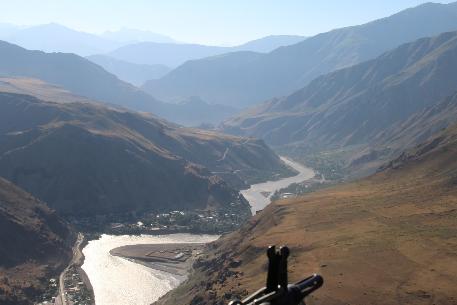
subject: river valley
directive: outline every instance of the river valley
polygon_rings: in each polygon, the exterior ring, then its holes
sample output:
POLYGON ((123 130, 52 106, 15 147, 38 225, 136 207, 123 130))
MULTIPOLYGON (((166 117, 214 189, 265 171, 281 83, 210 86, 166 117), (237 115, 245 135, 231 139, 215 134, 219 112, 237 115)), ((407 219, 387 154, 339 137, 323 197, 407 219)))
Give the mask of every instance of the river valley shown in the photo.
MULTIPOLYGON (((207 243, 215 240, 219 236, 213 235, 176 234, 154 236, 150 235, 131 236, 127 235, 118 236, 103 234, 100 239, 89 241, 88 245, 83 249, 85 260, 82 267, 88 276, 93 288, 97 305, 149 305, 169 291, 176 288, 186 277, 153 269, 117 256, 113 256, 108 252, 115 248, 128 245, 143 244, 197 243, 207 243)), ((249 202, 253 215, 257 211, 262 209, 269 204, 271 195, 276 191, 295 182, 300 182, 314 177, 314 171, 288 159, 281 158, 286 164, 298 171, 298 175, 276 181, 270 181, 253 185, 247 190, 241 192, 249 202)))

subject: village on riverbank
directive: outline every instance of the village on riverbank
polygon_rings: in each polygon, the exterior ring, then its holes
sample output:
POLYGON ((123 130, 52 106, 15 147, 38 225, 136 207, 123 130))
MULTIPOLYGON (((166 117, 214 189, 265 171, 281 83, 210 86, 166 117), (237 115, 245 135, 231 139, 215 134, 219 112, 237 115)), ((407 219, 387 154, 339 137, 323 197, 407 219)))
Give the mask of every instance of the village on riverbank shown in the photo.
MULTIPOLYGON (((40 304, 73 305, 95 305, 95 295, 88 276, 81 267, 84 262, 84 256, 81 251, 89 241, 100 238, 101 234, 116 235, 155 235, 160 236, 179 233, 202 234, 221 234, 230 232, 237 229, 251 217, 251 213, 239 213, 239 202, 230 203, 229 209, 214 211, 201 210, 187 211, 174 211, 163 213, 137 213, 117 214, 75 219, 71 220, 72 224, 81 232, 74 247, 74 258, 67 268, 62 272, 59 279, 51 279, 47 296, 40 304)), ((153 269, 184 278, 187 274, 194 260, 203 251, 204 243, 173 243, 171 244, 137 244, 121 246, 110 250, 110 255, 117 256, 153 269)), ((285 159, 286 163, 298 171, 299 175, 275 181, 270 181, 251 186, 250 193, 256 193, 254 197, 248 199, 252 206, 263 208, 268 204, 273 194, 275 199, 286 197, 284 186, 294 182, 303 184, 303 179, 314 185, 321 180, 309 169, 289 160, 285 159), (260 202, 250 202, 256 200, 260 202)))
POLYGON ((160 213, 151 212, 139 213, 116 214, 74 219, 71 220, 72 224, 80 231, 84 232, 90 235, 99 234, 126 235, 138 235, 143 234, 158 235, 182 233, 205 234, 221 234, 233 231, 241 226, 251 215, 248 213, 239 212, 244 209, 238 209, 240 202, 235 202, 230 204, 230 208, 219 210, 200 210, 188 211, 178 210, 160 213))
POLYGON ((73 258, 69 264, 61 273, 58 279, 52 277, 49 281, 49 285, 47 290, 43 296, 41 302, 37 303, 39 305, 55 304, 56 305, 95 305, 95 298, 92 286, 86 273, 81 267, 84 262, 84 257, 82 250, 88 242, 87 238, 81 233, 79 233, 73 247, 73 258))

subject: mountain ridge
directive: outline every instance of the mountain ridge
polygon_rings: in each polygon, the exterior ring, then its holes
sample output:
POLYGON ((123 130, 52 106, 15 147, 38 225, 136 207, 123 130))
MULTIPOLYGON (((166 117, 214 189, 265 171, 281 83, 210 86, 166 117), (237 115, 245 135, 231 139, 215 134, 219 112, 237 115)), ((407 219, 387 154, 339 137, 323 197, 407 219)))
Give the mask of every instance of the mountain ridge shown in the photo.
POLYGON ((124 61, 107 56, 103 55, 91 55, 86 58, 98 65, 102 67, 107 71, 115 75, 120 79, 129 83, 136 86, 141 86, 145 82, 152 79, 156 79, 162 77, 172 69, 164 65, 158 65, 135 64, 124 61))
POLYGON ((273 146, 299 147, 306 152, 328 150, 361 145, 374 145, 373 141, 393 124, 400 124, 419 111, 433 106, 454 93, 457 87, 454 76, 457 65, 457 32, 449 32, 430 38, 425 38, 403 45, 372 60, 319 77, 302 89, 287 97, 272 100, 247 111, 242 115, 225 122, 222 126, 222 130, 232 133, 260 137, 273 146))
POLYGON ((187 209, 226 208, 233 202, 239 203, 239 210, 249 210, 249 206, 235 188, 245 186, 246 180, 269 176, 278 171, 291 173, 280 160, 263 142, 253 139, 244 139, 212 132, 180 127, 150 116, 90 103, 65 103, 45 102, 30 96, 7 93, 0 93, 0 174, 44 201, 64 215, 77 216, 131 211, 187 209), (220 172, 217 177, 211 171, 220 172), (230 185, 219 177, 226 178, 230 185), (226 159, 220 160, 225 153, 226 159))
POLYGON ((159 98, 166 101, 173 97, 183 97, 191 95, 198 95, 203 99, 217 103, 241 106, 250 106, 272 98, 290 94, 299 89, 318 76, 371 59, 406 42, 410 42, 422 37, 433 36, 443 32, 457 30, 457 3, 449 4, 428 4, 405 10, 391 16, 374 21, 363 25, 343 28, 320 34, 293 45, 279 48, 247 64, 241 65, 233 71, 220 69, 223 64, 223 58, 218 62, 210 64, 205 60, 188 62, 168 74, 161 79, 148 82, 142 87, 147 91, 152 93, 159 98), (219 78, 212 79, 216 72, 220 74, 219 78), (190 71, 194 77, 190 77, 190 71))
POLYGON ((121 43, 105 39, 97 35, 75 30, 56 23, 51 23, 18 29, 12 33, 1 38, 7 40, 11 43, 16 44, 28 49, 39 50, 47 52, 54 52, 75 53, 82 56, 85 56, 108 51, 121 46, 121 43))
POLYGON ((174 68, 185 63, 185 62, 235 52, 247 52, 266 53, 280 47, 297 43, 306 39, 306 37, 293 35, 272 35, 253 40, 237 46, 230 47, 214 46, 191 43, 168 43, 146 42, 141 42, 123 46, 106 54, 107 55, 122 60, 138 64, 162 64, 174 68))
MULTIPOLYGON (((33 78, 39 79, 53 85, 59 86, 77 95, 110 105, 116 105, 133 110, 148 112, 172 121, 179 117, 181 118, 192 110, 175 104, 164 103, 136 87, 119 79, 96 64, 87 59, 74 54, 60 53, 47 53, 40 51, 31 51, 9 43, 0 41, 0 56, 6 60, 0 61, 0 77, 33 78)), ((214 122, 214 117, 207 117, 200 114, 201 123, 214 122)), ((176 123, 186 123, 181 120, 176 123)), ((215 116, 221 114, 216 112, 215 116)))

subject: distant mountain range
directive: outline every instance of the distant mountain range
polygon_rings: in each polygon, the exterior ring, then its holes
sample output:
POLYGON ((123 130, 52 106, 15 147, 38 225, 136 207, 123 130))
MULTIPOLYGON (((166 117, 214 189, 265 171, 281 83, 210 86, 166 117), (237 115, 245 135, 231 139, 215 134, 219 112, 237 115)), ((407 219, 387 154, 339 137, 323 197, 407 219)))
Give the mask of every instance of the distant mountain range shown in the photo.
POLYGON ((248 204, 233 187, 241 187, 247 181, 271 176, 278 172, 291 173, 275 154, 260 140, 232 137, 208 131, 183 128, 163 122, 152 117, 86 102, 65 103, 45 102, 30 96, 10 93, 0 93, 0 175, 8 179, 47 203, 61 214, 75 216, 146 210, 165 211, 183 209, 228 208, 232 202, 239 203, 238 210, 249 209, 248 204), (211 172, 219 172, 221 177, 227 177, 228 184, 211 172))
POLYGON ((123 29, 116 31, 107 31, 101 35, 93 34, 75 30, 59 24, 54 23, 32 26, 17 26, 5 23, 0 25, 0 40, 4 40, 28 49, 49 52, 55 52, 74 53, 83 56, 109 52, 123 45, 145 41, 151 41, 163 43, 174 43, 175 41, 169 37, 151 32, 131 29, 123 29))
POLYGON ((227 52, 228 48, 224 47, 193 44, 158 43, 152 42, 142 42, 140 43, 132 44, 118 48, 106 54, 111 57, 121 60, 137 64, 144 64, 151 65, 162 64, 171 67, 175 67, 189 60, 202 58, 218 54, 222 54, 227 52))
POLYGON ((234 52, 243 51, 259 52, 264 53, 269 52, 280 47, 297 43, 307 38, 300 36, 276 35, 277 36, 269 36, 242 44, 234 47, 228 47, 210 46, 194 44, 161 43, 151 42, 144 42, 121 47, 106 54, 110 56, 121 60, 138 64, 146 64, 150 65, 161 64, 174 68, 188 61, 200 59, 207 57, 234 52))
POLYGON ((145 64, 157 64, 171 66, 176 66, 188 60, 210 56, 223 53, 244 50, 259 52, 269 52, 279 47, 301 42, 306 37, 294 35, 273 35, 250 41, 235 47, 216 47, 201 45, 196 45, 179 42, 170 37, 149 31, 125 28, 115 31, 107 31, 99 35, 78 31, 56 23, 31 26, 18 26, 0 22, 0 40, 4 40, 28 49, 49 52, 75 53, 81 56, 99 55, 111 52, 120 47, 127 46, 127 48, 115 51, 112 55, 118 59, 122 59, 130 63, 145 64), (150 57, 162 55, 156 59, 147 58, 146 52, 150 52, 150 57), (137 56, 131 54, 135 51, 139 52, 137 56), (166 51, 171 53, 166 57, 166 51))
POLYGON ((94 54, 107 52, 123 45, 122 43, 105 39, 96 35, 74 30, 58 24, 52 23, 37 26, 22 28, 17 28, 11 31, 7 34, 0 37, 1 40, 5 40, 11 43, 16 44, 28 49, 35 50, 39 50, 47 52, 56 52, 73 53, 85 56, 94 54))
MULTIPOLYGON (((138 86, 149 80, 157 79, 163 76, 173 68, 187 61, 230 52, 241 51, 269 52, 279 47, 301 42, 306 37, 290 35, 273 35, 251 41, 236 47, 221 47, 180 43, 169 37, 148 31, 129 29, 123 29, 116 31, 108 31, 99 35, 78 31, 55 23, 33 26, 18 26, 2 23, 0 27, 0 39, 30 50, 37 50, 50 53, 54 52, 71 53, 87 57, 121 79, 138 86)), ((180 99, 185 100, 190 96, 180 99)))
POLYGON ((0 177, 0 245, 0 304, 31 304, 37 302, 37 297, 49 286, 49 279, 58 277, 58 273, 65 268, 72 255, 71 247, 76 237, 70 226, 48 207, 28 193, 0 177))
POLYGON ((111 57, 104 55, 94 55, 86 57, 86 58, 93 62, 102 67, 107 71, 115 75, 120 79, 124 81, 128 82, 136 86, 142 86, 146 81, 160 78, 170 71, 172 69, 164 65, 156 64, 157 65, 136 64, 124 61, 111 57))
MULTIPOLYGON (((385 148, 394 136, 405 135, 410 128, 404 124, 422 124, 416 120, 421 110, 431 107, 431 113, 436 112, 438 108, 432 108, 443 99, 454 94, 457 89, 457 32, 448 32, 432 38, 425 38, 403 45, 372 60, 319 77, 302 89, 287 97, 272 100, 246 112, 241 116, 231 119, 223 124, 224 131, 236 134, 254 136, 264 139, 270 144, 277 146, 290 146, 299 147, 302 153, 362 145, 377 146, 382 141, 385 148)), ((417 141, 410 139, 412 144, 425 140, 426 136, 418 137, 415 132, 420 132, 422 128, 416 128, 408 134, 412 138, 417 137, 417 141)), ((446 127, 446 124, 438 124, 428 131, 432 133, 438 128, 446 127)), ((435 119, 435 121, 448 124, 450 119, 435 119)), ((402 139, 402 143, 406 144, 409 140, 402 139)), ((404 146, 399 145, 403 151, 404 146)))
POLYGON ((406 42, 410 42, 422 37, 433 36, 443 32, 457 30, 457 3, 445 4, 427 3, 414 8, 408 9, 389 17, 358 26, 343 28, 320 34, 293 45, 279 48, 267 54, 261 54, 239 53, 190 61, 172 71, 160 79, 147 82, 143 88, 162 100, 178 100, 188 96, 199 96, 203 99, 215 103, 244 107, 264 101, 271 98, 290 94, 304 86, 319 75, 356 64, 375 57, 406 42))
POLYGON ((292 45, 300 42, 304 41, 307 37, 295 35, 271 35, 265 37, 250 41, 240 45, 231 48, 231 51, 249 51, 263 53, 267 53, 272 51, 280 47, 292 45))
POLYGON ((149 95, 133 86, 121 81, 115 76, 109 73, 99 66, 86 59, 74 54, 62 53, 45 53, 41 51, 32 51, 4 42, 0 42, 0 56, 4 59, 0 63, 0 75, 10 77, 24 77, 37 78, 49 83, 60 86, 76 94, 92 99, 123 106, 134 109, 148 111, 156 111, 161 107, 162 103, 156 100, 149 95))
MULTIPOLYGON (((204 123, 217 124, 220 119, 226 118, 235 112, 231 107, 212 105, 206 103, 199 103, 198 109, 182 105, 165 103, 157 100, 143 91, 132 85, 120 80, 114 75, 88 60, 74 54, 60 53, 46 53, 39 51, 30 51, 9 43, 0 41, 0 57, 4 60, 0 61, 0 77, 31 78, 39 79, 49 84, 61 87, 70 93, 90 99, 135 110, 149 112, 177 123, 197 125, 204 123)), ((39 89, 40 84, 36 83, 34 89, 29 88, 28 94, 39 89)))

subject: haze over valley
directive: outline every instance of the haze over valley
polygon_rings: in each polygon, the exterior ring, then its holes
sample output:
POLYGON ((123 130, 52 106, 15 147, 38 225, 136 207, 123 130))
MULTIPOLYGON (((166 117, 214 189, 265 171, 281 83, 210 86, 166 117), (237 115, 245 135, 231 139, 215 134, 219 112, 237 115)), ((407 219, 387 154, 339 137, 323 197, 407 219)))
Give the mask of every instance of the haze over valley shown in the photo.
POLYGON ((133 1, 128 3, 98 3, 45 0, 41 5, 26 3, 34 15, 21 11, 19 3, 9 3, 0 23, 0 304, 108 305, 237 304, 253 305, 248 296, 256 292, 277 299, 271 304, 294 305, 305 297, 306 304, 393 304, 457 304, 457 191, 457 2, 377 1, 361 6, 329 0, 313 4, 292 0, 280 4, 236 1, 222 4, 133 1), (270 245, 285 246, 273 258, 264 254, 270 245), (277 269, 280 284, 266 283, 267 274, 277 269), (290 282, 298 285, 282 290, 286 271, 290 282), (305 282, 313 289, 299 289, 305 282))

